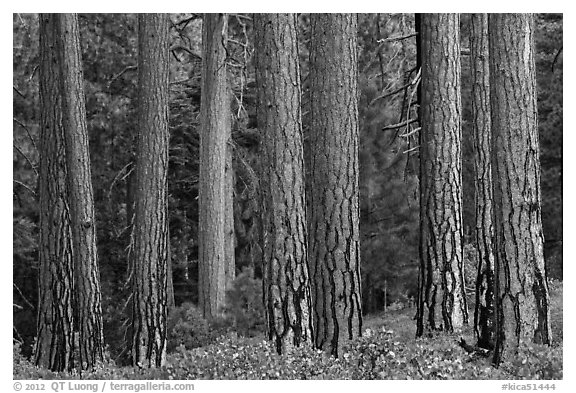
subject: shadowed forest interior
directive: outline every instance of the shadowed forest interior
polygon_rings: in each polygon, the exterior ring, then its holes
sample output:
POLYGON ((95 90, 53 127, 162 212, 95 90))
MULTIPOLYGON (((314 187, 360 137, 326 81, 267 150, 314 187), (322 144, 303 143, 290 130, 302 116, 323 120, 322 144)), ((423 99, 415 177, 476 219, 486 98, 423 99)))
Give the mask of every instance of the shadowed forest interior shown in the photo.
POLYGON ((46 370, 92 369, 103 362, 119 374, 97 374, 96 378, 190 379, 433 378, 562 379, 562 228, 563 14, 182 14, 13 14, 13 328, 15 374, 21 379, 55 377, 46 370), (286 366, 275 354, 312 359, 317 366, 286 366), (232 362, 238 355, 258 365, 249 370, 232 362), (467 356, 470 366, 454 365, 450 359, 467 356), (433 357, 442 352, 439 362, 409 361, 433 357), (522 320, 532 327, 519 332, 522 320), (212 347, 205 355, 193 350, 212 347))

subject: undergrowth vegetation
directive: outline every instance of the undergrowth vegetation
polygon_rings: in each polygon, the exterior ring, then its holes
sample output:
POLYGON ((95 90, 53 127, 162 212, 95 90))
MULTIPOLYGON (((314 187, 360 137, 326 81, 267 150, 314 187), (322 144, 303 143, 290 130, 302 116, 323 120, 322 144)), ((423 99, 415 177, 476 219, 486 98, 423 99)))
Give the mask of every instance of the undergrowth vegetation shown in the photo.
MULTIPOLYGON (((552 316, 551 320, 554 338, 552 347, 534 344, 522 348, 512 361, 504 363, 497 369, 492 366, 490 358, 468 353, 457 344, 461 336, 473 343, 472 329, 468 328, 460 334, 439 333, 424 338, 414 339, 414 308, 406 308, 379 315, 368 316, 363 336, 343 347, 339 358, 335 359, 309 346, 295 349, 292 353, 282 356, 277 355, 273 344, 267 341, 262 333, 256 334, 257 330, 248 328, 250 324, 241 326, 242 335, 228 328, 219 331, 222 335, 215 337, 213 330, 192 305, 186 305, 172 315, 171 330, 172 340, 166 366, 158 369, 141 369, 129 367, 118 367, 110 360, 88 373, 56 373, 34 367, 21 353, 19 344, 14 345, 14 379, 162 379, 166 380, 209 379, 487 379, 563 379, 562 322, 562 282, 550 281, 550 287, 552 316)), ((239 281, 251 286, 244 277, 239 281)))

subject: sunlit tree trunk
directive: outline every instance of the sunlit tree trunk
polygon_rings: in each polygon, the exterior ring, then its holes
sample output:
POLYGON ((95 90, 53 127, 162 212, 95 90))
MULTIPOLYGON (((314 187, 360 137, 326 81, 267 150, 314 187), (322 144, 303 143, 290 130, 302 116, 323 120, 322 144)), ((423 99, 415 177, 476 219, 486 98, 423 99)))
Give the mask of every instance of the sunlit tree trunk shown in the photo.
POLYGON ((419 296, 417 318, 417 336, 421 336, 425 330, 442 330, 451 331, 461 328, 468 320, 463 274, 462 223, 461 123, 460 72, 460 42, 458 14, 421 14, 422 84, 420 151, 420 259, 419 296))
POLYGON ((476 287, 476 302, 474 314, 474 327, 478 341, 478 346, 491 350, 494 346, 495 323, 494 318, 494 267, 495 263, 494 248, 493 203, 491 165, 490 159, 492 132, 491 127, 488 38, 488 14, 470 14, 470 50, 472 93, 472 119, 474 151, 476 228, 475 233, 475 244, 478 254, 478 269, 476 287))
POLYGON ((83 369, 90 368, 103 359, 103 333, 100 282, 96 243, 96 233, 89 149, 89 142, 87 128, 79 31, 77 14, 58 14, 58 54, 60 62, 63 116, 67 169, 68 173, 67 182, 73 239, 74 277, 74 293, 77 318, 76 324, 79 335, 80 364, 83 369))
POLYGON ((205 317, 210 318, 221 313, 225 304, 226 266, 226 191, 230 189, 226 185, 226 160, 227 144, 230 138, 230 106, 226 72, 226 60, 227 18, 226 14, 204 14, 203 19, 202 36, 203 56, 201 106, 200 163, 199 216, 199 303, 205 317))
POLYGON ((362 320, 360 279, 358 153, 359 124, 358 119, 357 56, 357 14, 311 14, 310 71, 310 161, 306 164, 310 171, 307 193, 309 210, 308 223, 309 255, 313 308, 314 340, 316 346, 337 357, 340 344, 361 335, 362 320))
POLYGON ((67 173, 63 121, 63 111, 61 95, 60 64, 57 54, 58 20, 54 14, 40 14, 39 42, 40 52, 39 82, 40 94, 40 129, 39 208, 40 230, 39 259, 39 295, 36 344, 34 352, 34 364, 55 371, 70 371, 73 366, 74 335, 73 306, 73 268, 71 218, 67 203, 68 197, 66 182, 67 173))
POLYGON ((256 80, 258 92, 257 116, 261 139, 261 185, 263 220, 263 266, 264 300, 268 326, 268 337, 275 343, 278 353, 285 353, 293 348, 312 341, 311 298, 308 275, 302 133, 300 101, 301 94, 296 31, 296 14, 254 14, 256 70, 256 80))
POLYGON ((489 14, 489 25, 490 78, 493 140, 492 145, 492 159, 496 244, 496 347, 494 353, 494 361, 497 365, 501 360, 512 359, 521 345, 533 342, 547 344, 551 342, 549 299, 543 255, 543 237, 541 220, 540 170, 534 51, 534 24, 532 14, 489 14))
POLYGON ((135 197, 132 258, 133 278, 132 363, 144 367, 159 367, 164 364, 166 352, 167 284, 168 242, 168 211, 167 188, 168 153, 169 134, 168 130, 169 56, 168 20, 167 14, 139 14, 138 19, 138 133, 136 150, 135 197))

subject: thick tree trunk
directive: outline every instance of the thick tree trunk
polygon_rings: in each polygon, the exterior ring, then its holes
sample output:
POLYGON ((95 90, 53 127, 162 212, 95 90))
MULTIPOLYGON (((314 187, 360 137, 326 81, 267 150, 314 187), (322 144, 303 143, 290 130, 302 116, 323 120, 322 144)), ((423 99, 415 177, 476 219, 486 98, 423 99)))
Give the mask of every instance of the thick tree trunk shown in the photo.
POLYGON ((236 276, 235 265, 235 253, 236 241, 234 225, 234 192, 235 176, 233 166, 233 149, 231 137, 228 139, 226 146, 225 182, 225 230, 225 277, 225 290, 228 290, 231 286, 236 276))
POLYGON ((87 129, 82 66, 77 14, 58 14, 58 33, 59 44, 58 53, 60 61, 63 116, 68 176, 67 186, 69 191, 73 241, 75 306, 78 318, 76 322, 79 335, 80 366, 84 369, 90 368, 103 359, 103 334, 100 283, 96 244, 96 233, 88 135, 87 129))
POLYGON ((313 304, 314 340, 317 347, 337 356, 340 343, 361 335, 362 318, 361 305, 359 238, 358 143, 357 37, 357 16, 353 14, 311 14, 310 71, 311 116, 310 139, 310 186, 307 190, 309 213, 308 221, 310 274, 313 304))
POLYGON ((425 330, 442 330, 451 331, 461 328, 468 320, 463 274, 462 227, 461 122, 460 73, 460 43, 458 14, 421 14, 422 50, 422 99, 421 103, 422 127, 420 134, 420 257, 419 297, 417 319, 417 336, 421 336, 425 330))
POLYGON ((545 274, 543 251, 543 237, 541 221, 540 171, 533 33, 534 35, 533 14, 490 14, 489 19, 490 81, 491 89, 493 141, 492 146, 492 161, 496 240, 496 346, 493 360, 497 364, 503 359, 511 359, 521 344, 533 342, 549 344, 551 340, 548 287, 545 274))
POLYGON ((138 124, 139 130, 137 143, 135 204, 134 215, 132 260, 133 274, 133 315, 132 358, 133 364, 145 367, 161 367, 165 361, 166 347, 168 234, 168 220, 167 182, 169 134, 168 128, 169 45, 168 34, 168 16, 164 14, 139 14, 138 21, 139 55, 138 60, 138 124))
POLYGON ((36 365, 56 371, 70 371, 73 366, 74 335, 73 306, 73 267, 71 221, 67 203, 68 193, 66 186, 67 167, 64 141, 63 112, 61 95, 60 64, 57 53, 58 22, 54 14, 40 14, 39 42, 40 52, 39 84, 40 90, 40 151, 39 196, 40 201, 39 294, 36 347, 34 351, 34 361, 36 365))
POLYGON ((225 239, 226 217, 226 176, 225 172, 227 143, 230 137, 230 107, 226 73, 226 60, 227 18, 226 14, 205 14, 203 18, 203 59, 201 105, 200 172, 199 206, 199 303, 205 318, 210 318, 221 313, 225 303, 226 265, 226 243, 225 239))
POLYGON ((310 344, 312 339, 311 298, 308 274, 307 257, 304 174, 300 99, 301 95, 296 32, 297 21, 295 14, 254 14, 256 69, 256 78, 258 93, 257 117, 261 136, 261 187, 263 218, 263 266, 264 298, 268 327, 269 339, 275 342, 278 353, 285 353, 305 343, 310 344))
POLYGON ((475 179, 475 198, 476 220, 475 243, 478 254, 478 270, 476 286, 476 302, 474 314, 474 327, 478 342, 478 346, 488 349, 493 349, 495 340, 494 301, 494 267, 495 263, 494 248, 493 205, 491 163, 490 158, 492 133, 491 126, 488 38, 488 14, 470 14, 470 49, 472 92, 472 104, 474 155, 475 179))

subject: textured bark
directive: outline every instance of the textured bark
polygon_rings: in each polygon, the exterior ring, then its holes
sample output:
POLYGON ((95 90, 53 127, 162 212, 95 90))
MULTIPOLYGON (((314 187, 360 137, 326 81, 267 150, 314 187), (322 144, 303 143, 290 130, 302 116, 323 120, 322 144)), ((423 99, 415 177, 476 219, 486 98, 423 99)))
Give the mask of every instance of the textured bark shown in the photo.
POLYGON ((40 228, 39 261, 39 295, 36 344, 34 352, 34 361, 36 365, 56 371, 67 371, 72 370, 74 341, 73 330, 73 270, 71 220, 67 202, 68 196, 66 185, 67 172, 62 113, 63 112, 60 85, 60 65, 57 55, 57 46, 56 39, 58 35, 56 16, 52 14, 40 14, 39 42, 40 50, 39 84, 40 90, 40 166, 39 170, 40 228))
POLYGON ((96 243, 96 233, 88 138, 79 34, 77 14, 58 14, 58 56, 60 62, 64 133, 68 175, 67 182, 69 193, 73 240, 75 308, 78 320, 76 322, 79 338, 80 365, 82 369, 90 368, 103 359, 103 335, 101 301, 100 282, 96 243))
POLYGON ((261 137, 261 188, 263 219, 263 287, 269 339, 274 341, 278 353, 285 353, 303 344, 312 344, 311 296, 308 275, 307 256, 304 173, 301 112, 300 108, 301 94, 296 30, 297 23, 295 14, 254 14, 256 77, 258 96, 257 116, 261 137))
POLYGON ((310 131, 310 186, 306 189, 310 209, 308 219, 310 274, 313 304, 314 342, 317 347, 337 356, 340 343, 361 335, 362 318, 361 305, 359 238, 358 143, 357 34, 357 16, 353 14, 311 14, 310 69, 311 118, 310 131))
POLYGON ((548 288, 545 274, 541 217, 540 172, 533 34, 534 28, 532 14, 489 14, 490 77, 493 139, 492 146, 492 159, 496 241, 496 346, 493 360, 497 364, 503 359, 512 359, 520 345, 532 342, 550 344, 551 339, 548 288))
POLYGON ((225 227, 224 231, 225 241, 225 290, 228 290, 231 286, 236 276, 235 265, 235 250, 236 242, 234 224, 234 192, 235 176, 233 166, 233 152, 232 139, 227 140, 226 153, 225 176, 225 227))
POLYGON ((458 14, 421 14, 422 50, 422 100, 421 104, 422 128, 420 135, 420 267, 417 324, 417 336, 421 336, 425 330, 442 330, 451 331, 461 328, 468 318, 463 276, 462 227, 461 123, 460 72, 460 43, 458 14))
POLYGON ((226 268, 226 243, 225 239, 226 217, 226 176, 225 172, 227 143, 230 138, 230 111, 225 62, 226 58, 227 18, 226 14, 205 14, 203 18, 202 38, 203 42, 202 90, 201 98, 200 169, 199 207, 199 303, 205 318, 210 318, 221 313, 225 302, 226 268))
POLYGON ((495 264, 494 247, 493 202, 491 164, 490 158, 491 148, 491 124, 488 41, 488 14, 470 14, 470 47, 472 94, 473 140, 474 145, 475 195, 476 222, 475 229, 475 244, 478 254, 478 269, 476 287, 476 302, 474 314, 474 327, 479 347, 490 349, 494 348, 495 338, 494 292, 494 268, 495 264))
POLYGON ((169 132, 168 127, 169 58, 168 16, 164 14, 139 14, 138 21, 139 56, 138 61, 138 124, 139 130, 137 143, 135 204, 134 215, 132 260, 133 276, 132 360, 134 365, 145 367, 161 367, 165 361, 166 347, 168 232, 168 220, 167 181, 169 132))

